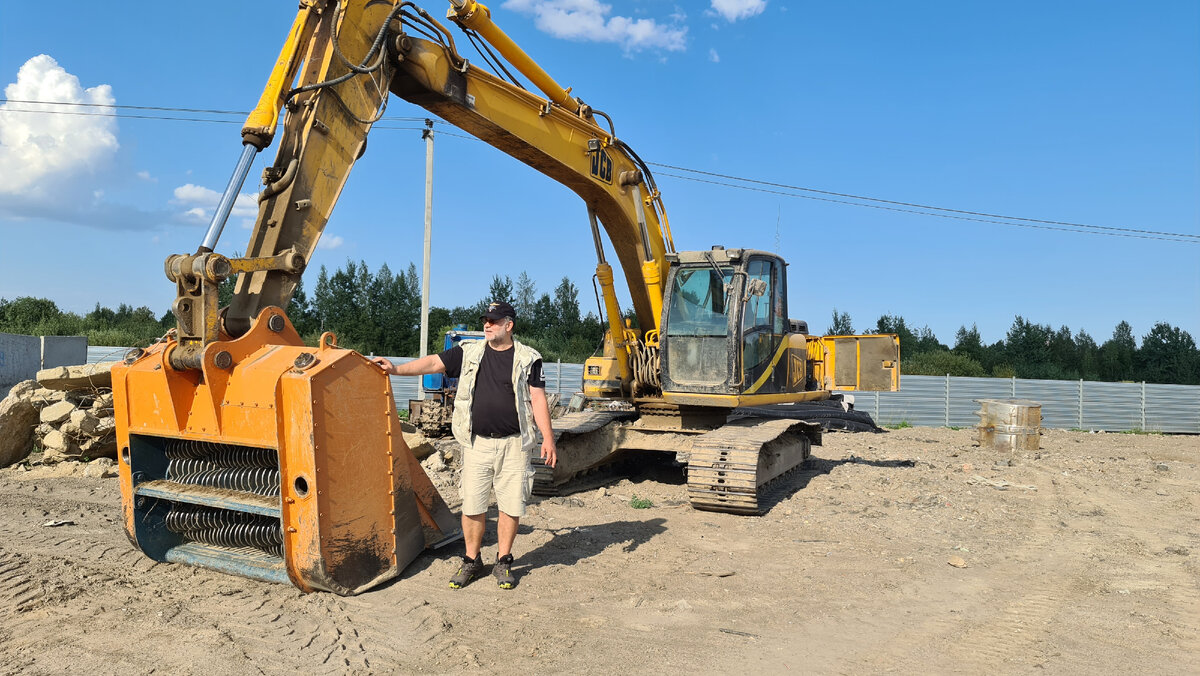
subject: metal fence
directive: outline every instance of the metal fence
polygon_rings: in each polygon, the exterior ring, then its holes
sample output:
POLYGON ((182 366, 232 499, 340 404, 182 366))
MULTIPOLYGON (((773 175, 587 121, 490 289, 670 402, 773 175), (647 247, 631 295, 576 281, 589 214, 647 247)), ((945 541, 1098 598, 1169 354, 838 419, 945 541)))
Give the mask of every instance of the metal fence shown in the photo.
MULTIPOLYGON (((1042 424, 1048 428, 1117 431, 1137 430, 1176 433, 1200 434, 1200 386, 1130 383, 923 376, 907 375, 901 377, 901 389, 897 392, 854 392, 856 408, 869 412, 880 425, 908 424, 923 426, 973 427, 980 422, 974 412, 980 408, 974 400, 1016 398, 1032 400, 1041 404, 1042 424)), ((544 366, 548 392, 560 393, 564 400, 582 389, 583 365, 548 362, 544 366)), ((407 409, 409 400, 418 398, 419 377, 391 377, 397 409, 407 409)), ((88 363, 120 359, 126 348, 108 347, 88 347, 88 363)), ((406 363, 411 358, 391 358, 394 363, 406 363)))
POLYGON ((854 392, 856 408, 867 411, 882 425, 905 423, 922 426, 972 427, 979 424, 977 399, 1026 399, 1041 403, 1042 426, 1049 428, 1118 431, 1138 430, 1174 433, 1200 433, 1200 386, 1105 382, 950 377, 902 375, 899 392, 854 392))

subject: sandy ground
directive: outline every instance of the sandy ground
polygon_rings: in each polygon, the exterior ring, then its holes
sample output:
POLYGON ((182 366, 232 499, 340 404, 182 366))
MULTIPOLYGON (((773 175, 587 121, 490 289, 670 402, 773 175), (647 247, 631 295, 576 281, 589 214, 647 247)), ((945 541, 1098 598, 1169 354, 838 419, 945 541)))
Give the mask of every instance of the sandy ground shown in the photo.
MULTIPOLYGON (((880 434, 829 434, 808 465, 774 487, 765 516, 743 517, 692 511, 679 472, 660 467, 602 489, 538 502, 523 523, 517 545, 518 587, 500 591, 489 576, 457 592, 446 585, 458 562, 451 551, 423 555, 398 580, 357 598, 313 594, 184 566, 152 563, 129 545, 118 521, 119 495, 116 480, 61 476, 64 467, 0 470, 0 673, 176 673, 219 674, 448 672, 565 673, 743 672, 748 673, 1200 673, 1200 438, 1048 431, 1039 451, 1009 456, 973 447, 974 430, 911 428, 880 434), (633 496, 653 501, 650 508, 632 508, 633 496)), ((495 558, 495 538, 489 533, 484 556, 495 558)))

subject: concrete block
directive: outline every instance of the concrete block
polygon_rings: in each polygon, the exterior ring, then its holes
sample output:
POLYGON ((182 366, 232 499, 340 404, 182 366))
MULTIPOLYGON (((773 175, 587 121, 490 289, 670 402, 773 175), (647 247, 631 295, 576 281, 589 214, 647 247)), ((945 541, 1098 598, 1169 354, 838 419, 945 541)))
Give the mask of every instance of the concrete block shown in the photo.
POLYGON ((36 377, 40 385, 45 388, 57 390, 75 390, 79 389, 92 390, 111 387, 111 379, 110 368, 119 362, 112 361, 92 364, 59 367, 41 370, 36 373, 36 377))
POLYGON ((41 356, 41 343, 39 337, 4 333, 0 333, 0 398, 6 396, 13 385, 24 380, 32 379, 40 368, 41 356))
POLYGON ((87 356, 88 340, 86 336, 41 336, 41 369, 82 364, 87 364, 87 356))

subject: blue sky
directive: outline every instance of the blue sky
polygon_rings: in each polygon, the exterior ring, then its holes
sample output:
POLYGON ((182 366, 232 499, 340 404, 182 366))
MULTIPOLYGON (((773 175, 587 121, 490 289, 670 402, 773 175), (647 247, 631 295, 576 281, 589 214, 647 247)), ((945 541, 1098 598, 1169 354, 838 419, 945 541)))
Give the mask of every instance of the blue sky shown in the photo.
MULTIPOLYGON (((1035 3, 889 2, 825 3, 772 0, 716 0, 675 4, 645 0, 497 0, 490 5, 497 23, 574 94, 614 117, 618 134, 649 162, 833 192, 1007 216, 1192 235, 1182 241, 1099 235, 920 215, 738 188, 666 176, 685 173, 654 166, 679 248, 742 247, 779 251, 790 263, 790 315, 823 332, 834 308, 849 313, 860 331, 887 312, 932 329, 948 345, 959 326, 977 324, 986 341, 1000 340, 1018 313, 1035 322, 1086 330, 1100 343, 1125 319, 1139 337, 1164 320, 1200 338, 1200 12, 1196 1, 1035 3)), ((0 297, 41 296, 75 312, 124 302, 166 311, 175 293, 161 271, 166 255, 194 251, 240 150, 240 117, 117 109, 122 118, 20 112, 30 105, 0 102, 0 297), (230 119, 228 124, 134 118, 130 115, 230 119)), ((223 5, 62 2, 51 17, 36 3, 0 2, 0 81, 6 98, 243 111, 253 106, 295 13, 295 1, 249 1, 223 5)), ((492 275, 528 272, 544 292, 566 275, 580 287, 584 309, 593 307, 590 278, 595 264, 585 209, 575 194, 480 141, 440 133, 436 138, 432 303, 443 306, 473 303, 485 294, 492 275)), ((425 149, 415 122, 395 119, 377 128, 339 203, 305 282, 311 291, 318 266, 339 267, 349 258, 397 270, 421 261, 425 149)), ((246 248, 257 176, 274 155, 274 145, 256 165, 218 249, 228 255, 246 248)), ((424 110, 393 99, 387 117, 426 117, 424 110)), ((423 5, 438 17, 447 5, 431 0, 423 5)))

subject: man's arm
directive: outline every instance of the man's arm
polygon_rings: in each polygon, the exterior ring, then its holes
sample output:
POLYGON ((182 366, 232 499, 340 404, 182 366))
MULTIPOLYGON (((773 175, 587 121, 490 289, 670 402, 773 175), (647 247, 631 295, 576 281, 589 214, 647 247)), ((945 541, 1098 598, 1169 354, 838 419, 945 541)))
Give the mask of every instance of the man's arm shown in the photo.
POLYGON ((436 373, 444 373, 446 369, 444 364, 438 354, 431 354, 397 366, 384 357, 376 357, 371 360, 388 374, 400 376, 412 376, 436 373))
POLYGON ((541 456, 547 466, 554 467, 557 461, 556 446, 550 420, 550 413, 544 388, 530 387, 530 398, 534 420, 543 437, 541 456))

